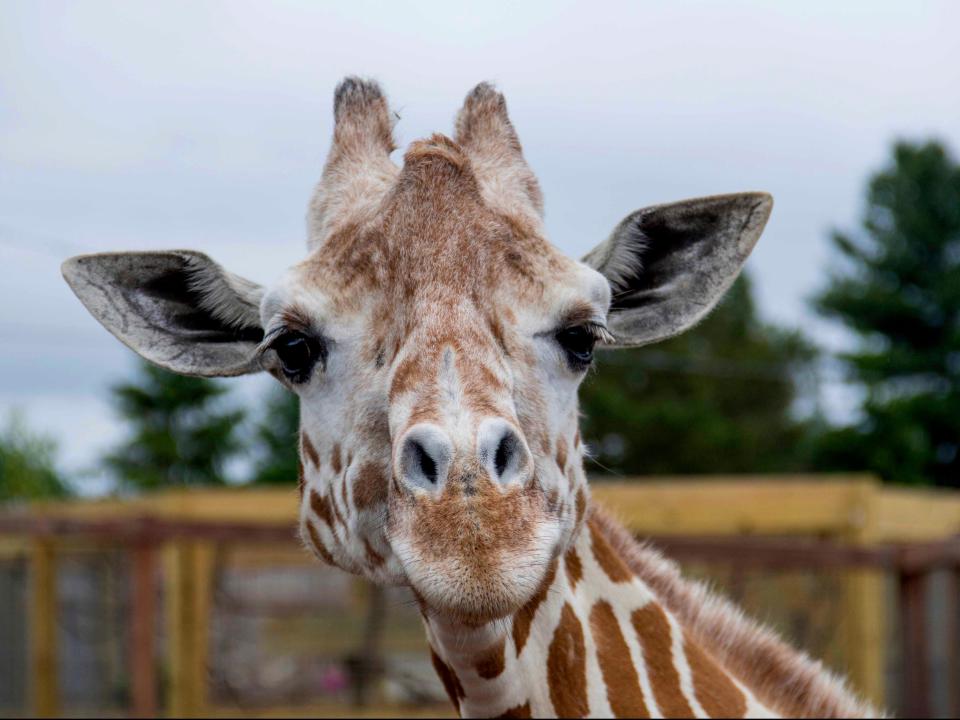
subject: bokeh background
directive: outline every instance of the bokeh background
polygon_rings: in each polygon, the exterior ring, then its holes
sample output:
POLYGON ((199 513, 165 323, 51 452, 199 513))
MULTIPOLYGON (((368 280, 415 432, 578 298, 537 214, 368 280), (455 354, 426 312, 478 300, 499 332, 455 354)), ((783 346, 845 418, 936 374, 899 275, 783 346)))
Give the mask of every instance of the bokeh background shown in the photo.
POLYGON ((44 2, 4 0, 0 5, 0 496, 9 522, 0 542, 0 661, 0 710, 122 711, 153 687, 155 709, 192 711, 388 707, 411 712, 439 698, 408 601, 312 565, 279 531, 293 514, 297 407, 267 376, 217 382, 176 377, 141 364, 87 314, 59 276, 59 263, 70 255, 101 250, 187 248, 204 251, 235 272, 267 284, 304 254, 305 208, 332 135, 332 89, 348 73, 379 79, 398 114, 398 160, 407 142, 450 126, 465 93, 481 79, 497 82, 545 193, 548 236, 565 252, 579 258, 637 207, 693 196, 756 189, 775 195, 774 214, 742 278, 711 317, 687 335, 648 349, 602 355, 582 391, 585 436, 596 457, 589 470, 616 504, 638 509, 626 519, 637 532, 666 538, 694 574, 705 576, 894 710, 958 713, 956 535, 960 526, 960 317, 960 5, 953 2, 440 3, 44 2), (791 521, 780 509, 827 496, 844 511, 837 524, 791 521), (152 630, 128 626, 138 576, 156 597, 152 630), (144 534, 144 517, 218 525, 220 535, 199 537, 182 527, 144 534), (180 577, 203 577, 195 616, 176 614, 180 577), (154 680, 131 679, 130 656, 149 641, 154 680), (260 542, 243 546, 244 522, 275 523, 260 542), (705 552, 716 534, 731 543, 739 564, 705 552), (177 663, 203 670, 201 688, 184 687, 177 663), (729 523, 700 511, 724 493, 729 523), (770 542, 784 543, 806 558, 789 567, 770 542), (132 548, 147 542, 158 554, 139 570, 132 548), (86 527, 23 522, 83 517, 86 527), (52 614, 54 625, 30 619, 38 606, 52 614), (202 625, 201 635, 178 634, 183 623, 202 625), (917 565, 918 542, 933 560, 917 565), (255 507, 278 508, 257 519, 255 507))

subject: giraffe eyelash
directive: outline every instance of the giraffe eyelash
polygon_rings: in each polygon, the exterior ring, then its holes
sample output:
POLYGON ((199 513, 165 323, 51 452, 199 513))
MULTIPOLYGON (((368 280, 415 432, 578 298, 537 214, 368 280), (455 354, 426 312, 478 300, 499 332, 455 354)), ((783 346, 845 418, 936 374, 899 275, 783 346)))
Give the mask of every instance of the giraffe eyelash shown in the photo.
POLYGON ((599 343, 604 344, 611 344, 615 343, 615 338, 602 323, 594 322, 588 322, 590 323, 585 323, 581 326, 599 343))

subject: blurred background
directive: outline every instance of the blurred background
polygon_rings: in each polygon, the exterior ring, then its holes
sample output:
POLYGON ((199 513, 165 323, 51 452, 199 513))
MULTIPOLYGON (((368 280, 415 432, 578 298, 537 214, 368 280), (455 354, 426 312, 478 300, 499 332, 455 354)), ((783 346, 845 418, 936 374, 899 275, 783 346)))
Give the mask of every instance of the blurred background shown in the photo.
POLYGON ((332 90, 342 75, 361 74, 381 80, 399 117, 398 144, 450 127, 464 94, 480 80, 493 80, 505 93, 528 160, 543 184, 549 238, 568 254, 579 258, 636 207, 700 195, 758 189, 775 195, 775 212, 744 274, 715 312, 694 331, 651 348, 601 355, 581 394, 596 498, 616 508, 637 535, 653 537, 693 575, 704 578, 893 711, 935 716, 960 715, 960 543, 960 42, 960 5, 954 2, 498 3, 124 2, 0 2, 0 643, 0 714, 426 714, 450 711, 430 666, 417 615, 403 591, 383 591, 311 561, 294 541, 297 406, 268 376, 220 382, 177 377, 140 363, 89 316, 59 276, 59 265, 68 255, 99 250, 189 248, 204 251, 233 271, 266 284, 303 256, 305 207, 332 135, 332 90))

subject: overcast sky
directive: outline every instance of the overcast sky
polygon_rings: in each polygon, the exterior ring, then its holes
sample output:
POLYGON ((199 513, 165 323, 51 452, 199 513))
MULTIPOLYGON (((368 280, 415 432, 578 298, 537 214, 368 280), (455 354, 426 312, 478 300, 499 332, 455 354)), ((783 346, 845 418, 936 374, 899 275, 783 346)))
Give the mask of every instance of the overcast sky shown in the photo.
MULTIPOLYGON (((454 3, 312 2, 18 2, 0 1, 0 414, 22 407, 31 425, 58 436, 65 468, 83 469, 122 432, 108 405, 106 387, 131 373, 133 356, 87 315, 60 277, 59 262, 75 252, 185 247, 203 250, 237 273, 267 284, 303 253, 305 207, 332 135, 331 90, 345 73, 380 79, 401 119, 396 132, 401 145, 434 131, 447 131, 466 90, 482 79, 494 80, 505 93, 528 158, 542 181, 550 239, 576 257, 600 241, 623 215, 643 205, 706 194, 757 189, 773 192, 777 206, 751 261, 761 311, 770 320, 801 327, 831 347, 844 338, 812 316, 806 300, 819 287, 831 260, 827 238, 830 227, 852 227, 860 215, 864 178, 885 162, 892 139, 937 137, 960 149, 960 2, 848 2, 476 3, 460 9, 454 3)), ((256 397, 269 383, 261 378, 236 381, 247 397, 256 397)), ((846 412, 843 392, 831 386, 826 403, 837 416, 846 412)))

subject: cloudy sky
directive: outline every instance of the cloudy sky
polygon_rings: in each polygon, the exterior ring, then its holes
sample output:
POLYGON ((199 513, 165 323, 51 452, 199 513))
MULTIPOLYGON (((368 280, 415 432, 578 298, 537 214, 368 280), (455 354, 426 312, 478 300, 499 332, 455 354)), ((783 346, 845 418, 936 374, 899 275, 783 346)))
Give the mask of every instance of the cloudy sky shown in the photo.
MULTIPOLYGON (((830 227, 851 227, 859 217, 864 177, 884 163, 891 139, 938 137, 960 150, 960 3, 952 2, 597 2, 421 3, 341 2, 52 2, 3 0, 0 11, 0 414, 23 408, 31 425, 59 437, 63 467, 82 470, 122 432, 106 401, 106 387, 131 373, 133 357, 88 316, 59 277, 61 259, 82 251, 187 247, 204 250, 234 271, 267 283, 302 255, 305 205, 324 158, 332 130, 331 92, 344 74, 371 75, 382 82, 402 119, 396 131, 401 144, 434 131, 446 131, 465 92, 480 79, 494 80, 505 93, 530 162, 539 175, 546 195, 548 230, 555 244, 577 257, 603 238, 624 214, 643 205, 712 193, 762 188, 774 194, 777 207, 750 264, 765 317, 803 328, 831 347, 843 342, 843 335, 813 318, 806 303, 832 261, 826 237, 830 227)), ((253 399, 267 387, 267 379, 237 380, 244 394, 253 399)), ((837 416, 846 412, 841 388, 830 387, 826 403, 837 416)))

